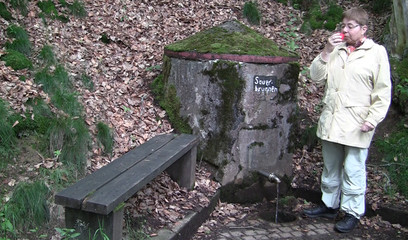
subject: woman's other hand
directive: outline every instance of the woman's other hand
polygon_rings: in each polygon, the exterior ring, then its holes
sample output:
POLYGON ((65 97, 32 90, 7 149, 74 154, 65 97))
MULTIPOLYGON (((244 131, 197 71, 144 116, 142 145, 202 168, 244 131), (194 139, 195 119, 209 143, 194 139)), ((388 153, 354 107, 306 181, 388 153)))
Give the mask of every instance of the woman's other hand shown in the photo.
POLYGON ((374 127, 371 123, 366 121, 367 122, 364 122, 360 129, 361 129, 362 132, 368 132, 373 130, 374 128, 374 127))

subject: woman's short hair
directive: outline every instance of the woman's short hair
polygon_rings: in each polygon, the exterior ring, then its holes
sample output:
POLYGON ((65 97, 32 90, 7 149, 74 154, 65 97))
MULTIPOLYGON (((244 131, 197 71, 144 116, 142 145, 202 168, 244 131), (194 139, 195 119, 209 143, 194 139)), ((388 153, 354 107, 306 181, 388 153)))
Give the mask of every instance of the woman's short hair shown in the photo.
POLYGON ((343 12, 343 19, 347 19, 356 21, 360 26, 368 25, 368 15, 366 11, 364 9, 360 8, 353 8, 343 12))

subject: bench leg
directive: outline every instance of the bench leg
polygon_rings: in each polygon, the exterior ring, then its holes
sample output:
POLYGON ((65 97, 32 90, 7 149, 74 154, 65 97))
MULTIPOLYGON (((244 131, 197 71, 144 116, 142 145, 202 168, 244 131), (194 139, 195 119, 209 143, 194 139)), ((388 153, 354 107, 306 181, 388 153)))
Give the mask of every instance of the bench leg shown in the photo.
POLYGON ((188 189, 192 189, 194 188, 195 180, 196 160, 197 156, 197 147, 194 147, 182 157, 171 165, 171 166, 166 169, 166 171, 174 181, 176 181, 181 187, 185 187, 188 189))
POLYGON ((114 211, 107 215, 103 215, 79 210, 66 207, 65 210, 65 218, 66 228, 70 229, 74 229, 81 234, 77 239, 83 240, 96 239, 103 239, 103 233, 111 240, 122 240, 123 216, 123 207, 116 211, 114 211))

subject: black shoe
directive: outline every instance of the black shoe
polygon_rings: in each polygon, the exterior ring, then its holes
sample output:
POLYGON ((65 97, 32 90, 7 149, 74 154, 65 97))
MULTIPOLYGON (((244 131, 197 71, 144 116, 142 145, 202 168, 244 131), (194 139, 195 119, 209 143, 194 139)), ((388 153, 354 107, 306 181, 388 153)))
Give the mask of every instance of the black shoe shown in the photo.
POLYGON ((336 223, 335 228, 337 230, 340 232, 345 233, 352 231, 357 225, 359 223, 359 219, 350 214, 346 213, 345 217, 340 221, 336 223))
POLYGON ((337 215, 338 211, 338 209, 329 208, 324 205, 320 205, 320 206, 313 208, 309 209, 305 209, 303 212, 305 215, 312 218, 317 217, 322 217, 331 219, 335 219, 337 215))

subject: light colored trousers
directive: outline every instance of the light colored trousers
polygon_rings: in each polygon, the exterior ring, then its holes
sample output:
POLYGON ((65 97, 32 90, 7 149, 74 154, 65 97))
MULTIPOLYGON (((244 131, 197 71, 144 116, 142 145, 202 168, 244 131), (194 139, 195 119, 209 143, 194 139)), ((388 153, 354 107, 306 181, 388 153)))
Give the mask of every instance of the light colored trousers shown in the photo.
POLYGON ((322 200, 328 208, 340 208, 347 213, 351 214, 359 219, 364 214, 365 210, 366 173, 366 168, 365 164, 368 153, 368 149, 352 147, 326 141, 322 140, 322 149, 324 164, 321 180, 322 200))

